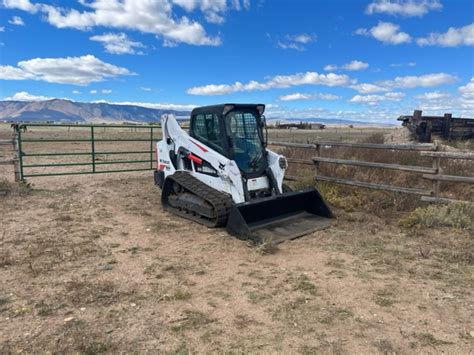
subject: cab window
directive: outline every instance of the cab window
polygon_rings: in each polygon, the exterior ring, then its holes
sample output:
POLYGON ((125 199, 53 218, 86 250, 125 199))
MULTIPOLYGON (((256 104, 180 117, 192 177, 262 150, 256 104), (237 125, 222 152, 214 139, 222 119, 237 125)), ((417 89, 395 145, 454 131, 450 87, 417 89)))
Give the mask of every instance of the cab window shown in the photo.
POLYGON ((194 116, 192 130, 194 137, 203 143, 217 150, 221 153, 224 151, 222 144, 221 128, 218 115, 212 114, 199 114, 194 116))

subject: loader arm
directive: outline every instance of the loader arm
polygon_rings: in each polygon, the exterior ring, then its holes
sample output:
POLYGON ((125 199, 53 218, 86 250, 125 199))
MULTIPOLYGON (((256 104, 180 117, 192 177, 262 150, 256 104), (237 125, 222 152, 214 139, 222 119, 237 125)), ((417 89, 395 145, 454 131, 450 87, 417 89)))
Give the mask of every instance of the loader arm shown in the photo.
MULTIPOLYGON (((168 114, 162 117, 163 140, 157 144, 158 157, 164 156, 166 157, 173 153, 177 156, 188 155, 192 162, 191 171, 195 172, 203 165, 208 166, 208 164, 215 170, 216 174, 194 174, 193 176, 204 183, 232 196, 234 203, 240 203, 245 202, 245 198, 240 171, 235 162, 227 158, 194 138, 190 137, 188 133, 182 129, 173 115, 168 114), (202 160, 201 164, 198 163, 202 160)), ((177 159, 174 171, 170 170, 171 173, 177 170, 185 170, 182 159, 177 159)), ((169 163, 174 165, 170 156, 169 163)))

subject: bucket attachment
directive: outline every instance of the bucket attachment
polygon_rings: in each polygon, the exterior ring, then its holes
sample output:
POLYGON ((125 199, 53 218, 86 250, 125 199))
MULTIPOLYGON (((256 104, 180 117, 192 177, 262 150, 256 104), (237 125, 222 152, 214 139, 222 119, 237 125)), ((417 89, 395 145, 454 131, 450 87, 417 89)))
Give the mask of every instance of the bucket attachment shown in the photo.
POLYGON ((313 187, 302 191, 290 192, 274 196, 253 201, 246 202, 232 206, 227 225, 227 231, 238 238, 246 240, 250 239, 258 243, 270 243, 275 244, 311 233, 314 231, 324 229, 330 226, 330 220, 333 216, 331 212, 321 196, 313 187))

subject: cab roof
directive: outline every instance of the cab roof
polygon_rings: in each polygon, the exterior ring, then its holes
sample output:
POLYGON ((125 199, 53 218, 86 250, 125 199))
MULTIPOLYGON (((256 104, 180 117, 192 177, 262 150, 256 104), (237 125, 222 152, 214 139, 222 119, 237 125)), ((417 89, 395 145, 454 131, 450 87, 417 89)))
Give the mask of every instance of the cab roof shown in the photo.
POLYGON ((260 115, 264 114, 265 108, 265 104, 244 104, 228 103, 223 104, 206 106, 197 107, 192 110, 191 115, 192 116, 199 114, 204 114, 213 113, 219 115, 219 116, 227 114, 230 111, 234 109, 255 109, 259 111, 260 115))

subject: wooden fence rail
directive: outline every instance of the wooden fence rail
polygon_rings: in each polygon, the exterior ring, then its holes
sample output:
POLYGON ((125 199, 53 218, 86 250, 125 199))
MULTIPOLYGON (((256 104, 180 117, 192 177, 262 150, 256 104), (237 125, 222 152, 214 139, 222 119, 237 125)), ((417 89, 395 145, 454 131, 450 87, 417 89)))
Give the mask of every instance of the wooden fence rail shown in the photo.
MULTIPOLYGON (((441 159, 459 159, 474 160, 474 154, 470 153, 456 152, 439 152, 437 144, 380 144, 319 141, 305 144, 284 142, 280 142, 270 141, 269 145, 293 148, 309 149, 314 151, 315 155, 311 160, 303 159, 288 158, 288 162, 298 164, 311 165, 315 165, 315 180, 358 187, 419 195, 423 201, 443 203, 458 201, 440 196, 440 182, 445 181, 459 183, 474 184, 474 177, 466 176, 457 176, 444 174, 441 166, 441 159), (387 169, 412 173, 422 174, 422 178, 431 183, 431 189, 424 189, 401 186, 397 186, 345 179, 332 176, 326 176, 318 175, 318 167, 320 163, 331 164, 346 165, 371 168, 387 169), (329 149, 334 146, 337 147, 350 147, 356 149, 381 149, 393 151, 409 151, 418 153, 422 157, 432 158, 432 166, 417 166, 396 164, 334 158, 321 156, 322 148, 329 149)), ((297 180, 298 176, 287 176, 287 180, 297 180)), ((474 202, 472 201, 460 201, 463 202, 474 202)))

